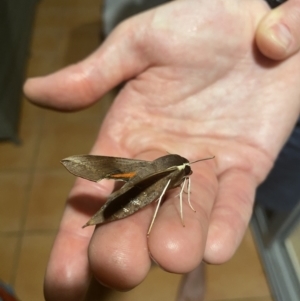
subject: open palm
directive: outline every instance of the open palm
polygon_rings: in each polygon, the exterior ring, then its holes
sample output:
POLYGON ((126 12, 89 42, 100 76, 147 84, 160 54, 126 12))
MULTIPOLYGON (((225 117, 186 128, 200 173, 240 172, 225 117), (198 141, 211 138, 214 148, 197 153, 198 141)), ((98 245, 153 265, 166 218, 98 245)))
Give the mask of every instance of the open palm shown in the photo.
POLYGON ((267 5, 261 1, 204 0, 200 1, 186 0, 173 2, 130 19, 119 26, 98 50, 83 61, 47 77, 28 80, 25 86, 25 93, 36 103, 61 110, 76 110, 90 105, 103 94, 123 81, 127 81, 115 100, 103 124, 92 151, 94 154, 141 158, 150 160, 167 153, 177 153, 191 161, 215 155, 216 159, 197 163, 192 166, 192 201, 196 214, 185 203, 184 210, 185 228, 181 224, 176 191, 165 201, 160 210, 148 240, 146 234, 154 209, 151 205, 126 219, 99 226, 94 233, 92 228, 82 230, 81 227, 93 213, 98 210, 113 187, 105 181, 98 184, 79 179, 71 193, 49 263, 46 279, 46 294, 50 300, 64 296, 65 300, 79 300, 88 285, 91 273, 102 283, 118 289, 126 289, 134 287, 144 279, 151 265, 150 255, 163 268, 171 272, 185 273, 194 269, 203 260, 212 263, 223 263, 233 255, 243 236, 251 216, 256 187, 265 179, 282 147, 289 135, 299 115, 299 88, 296 83, 300 75, 299 54, 281 63, 275 63, 262 56, 256 49, 254 39, 257 24, 268 10, 267 5))

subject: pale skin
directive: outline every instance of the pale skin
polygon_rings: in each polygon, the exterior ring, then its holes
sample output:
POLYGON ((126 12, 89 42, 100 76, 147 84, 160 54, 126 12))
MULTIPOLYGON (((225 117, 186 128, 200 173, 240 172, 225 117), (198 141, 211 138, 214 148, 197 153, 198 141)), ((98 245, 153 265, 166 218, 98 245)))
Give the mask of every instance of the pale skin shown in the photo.
MULTIPOLYGON (((90 105, 102 95, 123 81, 128 81, 118 95, 103 124, 92 150, 93 154, 138 158, 150 160, 168 153, 177 153, 191 161, 214 155, 215 159, 193 164, 191 203, 197 212, 192 211, 186 201, 183 208, 185 227, 181 224, 178 198, 173 198, 179 191, 174 191, 161 207, 148 239, 146 235, 155 207, 150 205, 128 218, 93 228, 80 229, 92 214, 96 212, 112 189, 112 183, 105 181, 98 184, 78 179, 70 194, 49 262, 45 282, 46 300, 81 300, 88 286, 92 274, 103 284, 121 290, 127 290, 136 286, 146 277, 151 265, 151 257, 165 270, 176 273, 187 273, 197 267, 202 260, 214 264, 221 264, 230 259, 241 242, 251 216, 256 188, 266 177, 299 116, 300 103, 299 74, 300 54, 292 50, 280 58, 291 56, 280 64, 263 57, 256 48, 254 40, 258 24, 269 11, 267 4, 259 0, 228 1, 224 0, 187 0, 173 2, 135 17, 125 22, 116 29, 100 48, 85 60, 49 76, 27 80, 24 90, 28 97, 40 105, 66 111, 78 110, 90 105)), ((279 53, 274 45, 266 43, 273 53, 279 53)))

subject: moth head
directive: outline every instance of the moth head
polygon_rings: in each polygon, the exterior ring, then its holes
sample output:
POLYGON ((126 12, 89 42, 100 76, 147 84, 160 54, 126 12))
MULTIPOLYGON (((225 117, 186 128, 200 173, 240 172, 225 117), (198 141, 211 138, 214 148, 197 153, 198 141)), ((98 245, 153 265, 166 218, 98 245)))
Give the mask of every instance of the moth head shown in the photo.
POLYGON ((181 167, 182 170, 183 168, 185 176, 189 176, 193 173, 191 167, 190 168, 190 163, 184 163, 181 167))
POLYGON ((210 157, 202 159, 197 160, 192 162, 188 162, 181 165, 177 167, 178 169, 183 170, 184 170, 184 174, 187 176, 189 176, 193 173, 191 168, 191 164, 193 164, 200 161, 209 160, 215 158, 215 156, 211 157, 210 157))

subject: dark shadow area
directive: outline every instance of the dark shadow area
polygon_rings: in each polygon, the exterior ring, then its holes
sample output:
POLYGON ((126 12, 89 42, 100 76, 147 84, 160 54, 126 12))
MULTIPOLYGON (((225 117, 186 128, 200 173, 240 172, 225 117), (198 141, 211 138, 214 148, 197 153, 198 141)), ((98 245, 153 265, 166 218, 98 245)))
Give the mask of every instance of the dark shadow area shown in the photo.
POLYGON ((92 196, 88 194, 88 191, 87 193, 83 193, 78 195, 75 197, 71 197, 68 201, 69 204, 76 210, 82 213, 87 215, 87 219, 96 213, 106 201, 106 198, 102 198, 97 196, 92 196))
POLYGON ((257 64, 267 69, 274 68, 278 66, 278 65, 282 63, 281 61, 275 61, 269 58, 268 58, 261 53, 256 44, 255 39, 253 42, 252 49, 253 57, 257 64))
POLYGON ((30 39, 36 4, 36 0, 19 1, 11 0, 2 0, 0 3, 0 84, 0 140, 9 140, 15 143, 19 143, 18 132, 20 111, 22 96, 22 86, 23 84, 30 39))
POLYGON ((102 30, 101 22, 99 17, 99 22, 88 23, 81 26, 73 30, 70 35, 69 41, 65 55, 64 60, 64 65, 68 65, 73 64, 83 59, 92 53, 101 43, 99 36, 102 30))
POLYGON ((105 300, 106 298, 112 291, 111 289, 105 287, 98 282, 97 281, 95 278, 92 278, 91 282, 85 297, 84 300, 85 301, 94 301, 105 300))
MULTIPOLYGON (((137 14, 153 8, 162 4, 165 3, 169 2, 168 0, 162 1, 164 0, 154 0, 150 1, 143 1, 139 3, 128 3, 123 6, 122 10, 119 10, 115 16, 115 20, 116 24, 115 25, 125 19, 137 14)), ((105 9, 105 4, 104 7, 105 9)))

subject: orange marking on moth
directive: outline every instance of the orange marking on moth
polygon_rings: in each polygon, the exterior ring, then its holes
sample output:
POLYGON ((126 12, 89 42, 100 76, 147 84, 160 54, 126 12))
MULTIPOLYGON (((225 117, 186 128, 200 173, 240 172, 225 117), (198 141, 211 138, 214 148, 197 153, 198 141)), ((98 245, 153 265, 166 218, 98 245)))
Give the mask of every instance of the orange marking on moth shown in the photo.
POLYGON ((119 174, 111 175, 111 178, 131 178, 135 176, 136 174, 136 172, 133 172, 129 173, 119 174))

